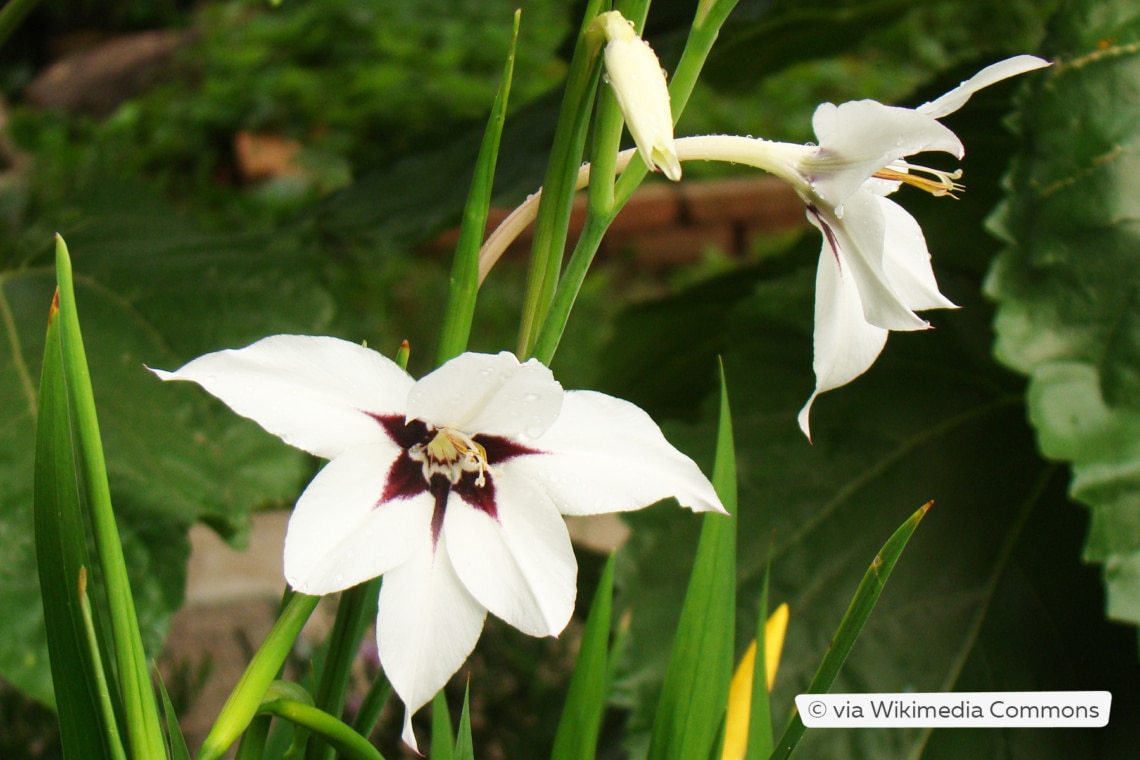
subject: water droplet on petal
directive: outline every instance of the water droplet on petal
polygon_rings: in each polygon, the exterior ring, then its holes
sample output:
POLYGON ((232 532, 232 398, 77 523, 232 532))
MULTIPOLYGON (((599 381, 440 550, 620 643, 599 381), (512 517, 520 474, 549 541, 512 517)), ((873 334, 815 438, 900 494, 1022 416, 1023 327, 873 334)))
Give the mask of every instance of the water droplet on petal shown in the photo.
POLYGON ((531 423, 525 427, 524 432, 525 435, 531 438, 539 438, 545 431, 543 426, 537 423, 531 423))
POLYGON ((842 219, 845 213, 845 209, 843 205, 837 205, 834 210, 834 214, 837 219, 842 219))
POLYGON ((523 400, 528 403, 533 403, 539 400, 540 398, 539 394, 531 392, 524 395, 523 400))

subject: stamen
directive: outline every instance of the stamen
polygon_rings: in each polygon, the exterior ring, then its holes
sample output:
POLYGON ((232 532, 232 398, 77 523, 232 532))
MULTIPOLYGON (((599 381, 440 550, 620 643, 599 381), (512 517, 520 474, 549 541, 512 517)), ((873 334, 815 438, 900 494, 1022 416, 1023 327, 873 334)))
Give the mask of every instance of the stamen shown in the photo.
POLYGON ((950 172, 899 162, 907 171, 901 171, 888 167, 881 169, 872 176, 881 179, 905 183, 927 192, 937 197, 948 196, 956 198, 955 192, 963 191, 965 187, 955 181, 962 176, 962 169, 950 172), (923 173, 930 176, 921 176, 923 173))
POLYGON ((422 463, 425 479, 430 481, 434 475, 441 474, 446 475, 452 484, 456 484, 465 472, 476 472, 475 485, 481 488, 487 484, 486 474, 492 471, 487 453, 484 447, 469 436, 456 430, 442 427, 427 443, 421 443, 411 447, 408 451, 409 456, 414 460, 422 463))

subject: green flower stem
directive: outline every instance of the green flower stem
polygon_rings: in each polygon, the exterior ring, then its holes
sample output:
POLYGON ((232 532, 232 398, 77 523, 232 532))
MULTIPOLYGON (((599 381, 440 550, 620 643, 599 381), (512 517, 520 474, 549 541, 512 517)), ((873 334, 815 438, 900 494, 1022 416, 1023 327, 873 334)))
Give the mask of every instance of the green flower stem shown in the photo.
MULTIPOLYGON (((635 151, 611 191, 595 190, 595 167, 591 169, 589 213, 583 230, 541 325, 533 348, 528 354, 548 364, 552 360, 587 272, 611 223, 644 179, 648 170, 642 158, 635 151)), ((706 3, 700 7, 669 88, 674 124, 678 121, 696 84, 703 66, 725 20, 738 0, 722 0, 710 6, 706 3)), ((598 121, 597 140, 611 140, 612 117, 604 111, 606 102, 604 98, 598 121)), ((606 161, 605 181, 609 182, 614 172, 612 160, 597 152, 593 159, 606 161)), ((629 13, 635 13, 640 1, 630 4, 629 13)), ((542 207, 540 203, 539 215, 541 220, 542 207)), ((596 170, 604 167, 599 163, 596 170)))
POLYGON ((336 751, 353 760, 385 760, 380 752, 363 737, 342 721, 315 707, 293 699, 276 699, 260 705, 259 712, 279 717, 311 731, 325 739, 336 751))
POLYGON ((557 287, 579 167, 582 159, 594 97, 600 77, 599 54, 601 41, 587 32, 594 18, 609 7, 607 0, 589 0, 571 63, 549 163, 543 185, 544 190, 538 211, 526 286, 518 347, 519 356, 529 356, 539 328, 543 323, 557 287))
MULTIPOLYGON (((370 621, 375 619, 381 579, 378 577, 350 589, 342 594, 315 698, 315 706, 332 715, 342 714, 352 665, 356 658, 361 640, 370 621)), ((330 760, 334 749, 327 744, 309 743, 305 755, 306 760, 330 760)))
POLYGON ((97 560, 101 567, 108 603, 113 654, 117 668, 118 684, 122 697, 130 757, 144 760, 164 756, 165 748, 155 695, 152 687, 120 539, 111 500, 92 386, 79 323, 70 258, 65 241, 56 235, 56 261, 64 370, 73 413, 75 418, 78 447, 97 560))
POLYGON ((391 684, 382 670, 376 677, 361 703, 353 723, 353 728, 360 734, 364 736, 370 735, 392 690, 391 684))
POLYGON ((479 283, 478 278, 478 253, 485 231, 492 196, 493 182, 512 79, 521 12, 515 11, 511 41, 500 85, 484 135, 476 165, 473 180, 465 206, 450 279, 447 305, 445 309, 436 364, 442 364, 466 350, 473 320, 479 283))
POLYGON ((319 597, 294 592, 261 647, 251 661, 219 714, 198 755, 198 760, 215 760, 221 757, 248 726, 258 711, 262 699, 285 661, 304 625, 320 601, 319 597))
POLYGON ((272 717, 268 715, 258 715, 251 722, 247 730, 243 733, 235 755, 235 760, 263 760, 269 732, 271 727, 272 717))

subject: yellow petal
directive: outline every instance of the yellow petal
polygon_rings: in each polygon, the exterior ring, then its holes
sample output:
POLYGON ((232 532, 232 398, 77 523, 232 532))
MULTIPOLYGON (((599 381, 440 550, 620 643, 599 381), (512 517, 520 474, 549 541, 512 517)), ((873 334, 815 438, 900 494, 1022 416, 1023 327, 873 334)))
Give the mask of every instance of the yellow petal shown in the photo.
MULTIPOLYGON (((752 694, 752 683, 757 645, 755 639, 748 648, 735 672, 731 683, 722 760, 741 760, 746 754, 752 694)), ((771 691, 779 664, 789 616, 787 603, 780 605, 766 620, 764 633, 767 688, 771 691)))

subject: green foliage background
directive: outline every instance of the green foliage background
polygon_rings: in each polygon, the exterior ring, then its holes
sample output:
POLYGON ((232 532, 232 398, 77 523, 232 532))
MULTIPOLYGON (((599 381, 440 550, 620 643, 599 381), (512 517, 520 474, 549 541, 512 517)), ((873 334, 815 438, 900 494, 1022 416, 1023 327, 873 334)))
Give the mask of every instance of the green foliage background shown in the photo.
MULTIPOLYGON (((740 479, 738 647, 752 634, 760 572, 772 557, 772 601, 792 604, 791 626, 775 702, 778 716, 807 682, 865 566, 894 526, 931 497, 936 501, 890 583, 837 688, 858 691, 1107 688, 1114 692, 1113 721, 1105 732, 923 731, 810 732, 802 753, 835 758, 1130 757, 1139 724, 1135 631, 1106 621, 1100 573, 1081 559, 1102 564, 1112 618, 1140 622, 1137 440, 1136 155, 1140 17, 1126 0, 1061 2, 744 0, 731 20, 678 133, 735 132, 807 141, 814 103, 870 96, 913 106, 1003 55, 1039 50, 1059 63, 1024 86, 1004 85, 982 93, 948 121, 967 145, 963 200, 900 196, 922 221, 944 291, 964 309, 931 315, 934 332, 894 336, 869 374, 816 403, 810 447, 793 420, 810 391, 813 237, 755 264, 652 301, 626 302, 627 281, 604 269, 590 283, 554 368, 567 387, 595 387, 635 401, 666 422, 671 439, 697 455, 711 455, 718 355, 723 356, 733 405, 740 479), (1069 496, 1092 507, 1091 527, 1069 496)), ((50 702, 30 522, 35 390, 51 287, 50 232, 61 231, 70 243, 114 494, 149 645, 156 649, 184 590, 187 526, 203 520, 239 545, 252 509, 289 505, 317 465, 191 390, 160 385, 141 366, 171 367, 204 352, 281 332, 332 333, 386 350, 410 337, 417 375, 431 358, 446 281, 446 263, 415 256, 415 246, 455 221, 505 48, 511 2, 286 3, 280 8, 236 0, 188 12, 168 4, 122 3, 108 17, 125 29, 160 21, 202 30, 174 80, 95 120, 14 108, 8 133, 35 164, 0 183, 0 430, 0 608, 8 627, 0 645, 0 676, 40 700, 50 702), (310 173, 296 182, 245 187, 233 180, 230 139, 243 128, 298 138, 310 173)), ((695 542, 695 518, 667 506, 630 516, 634 538, 619 558, 616 618, 631 613, 614 701, 628 712, 627 743, 636 756, 653 709, 695 542)), ((537 187, 553 124, 572 2, 523 2, 523 33, 498 185, 504 204, 537 187)), ((473 348, 493 351, 512 345, 522 275, 507 265, 484 288, 473 348)), ((675 56, 695 3, 657 0, 648 29, 665 62, 675 56)), ((18 99, 23 44, 5 50, 11 74, 1 84, 18 99)), ((71 4, 45 5, 45 19, 64 17, 71 4)))

